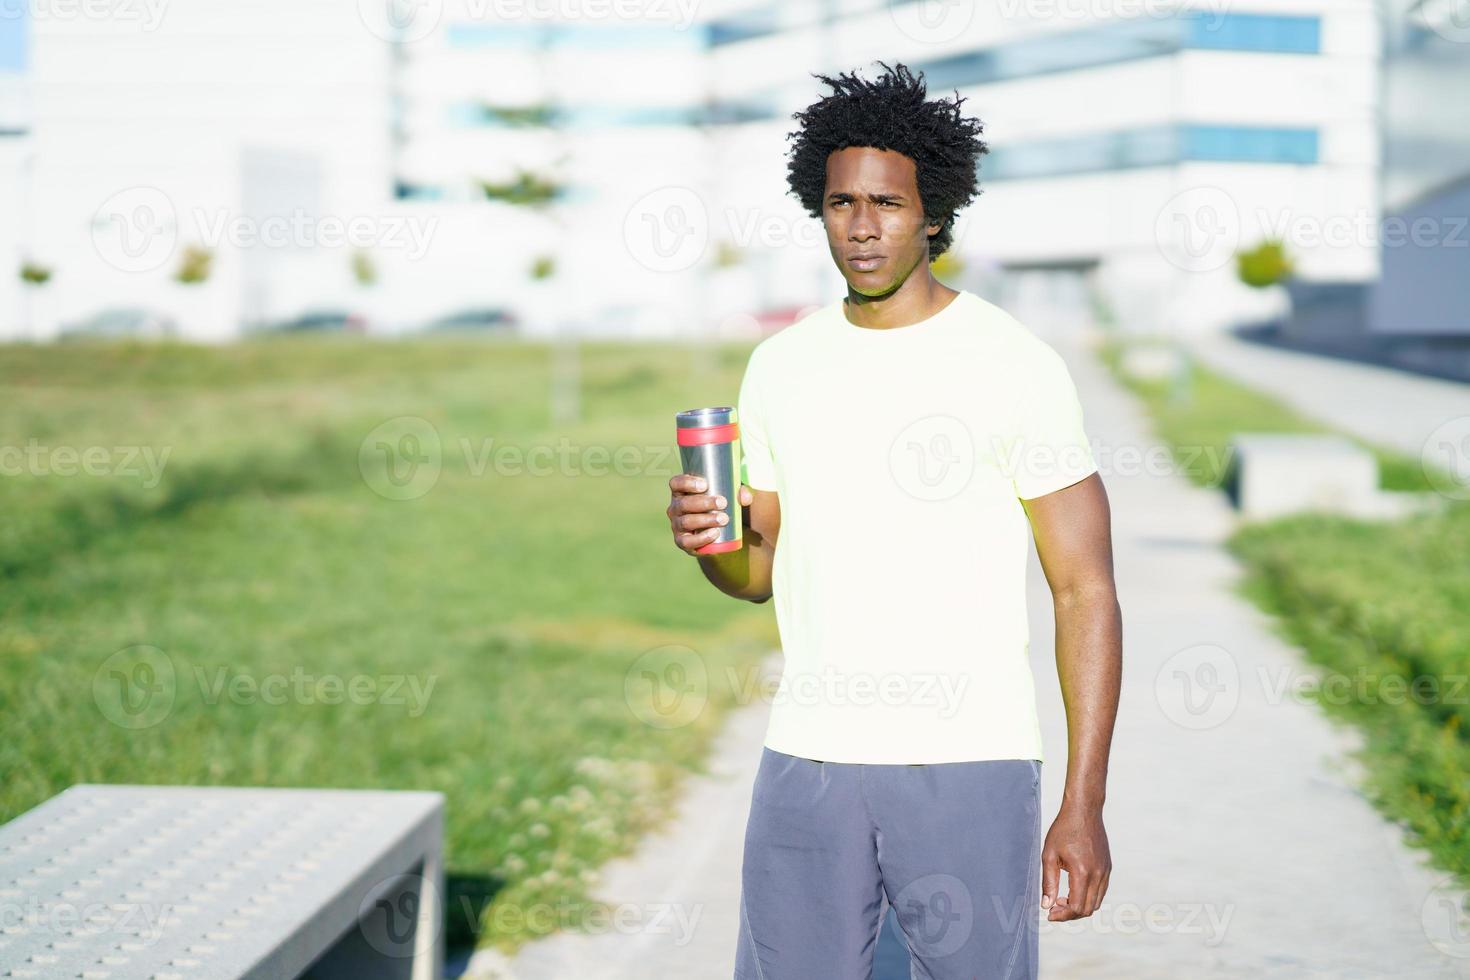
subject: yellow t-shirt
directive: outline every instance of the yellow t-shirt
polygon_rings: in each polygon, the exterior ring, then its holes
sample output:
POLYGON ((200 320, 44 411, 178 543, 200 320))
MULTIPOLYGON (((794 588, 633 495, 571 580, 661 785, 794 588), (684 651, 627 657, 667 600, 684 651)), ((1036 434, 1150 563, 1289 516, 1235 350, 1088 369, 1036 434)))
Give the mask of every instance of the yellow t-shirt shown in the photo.
POLYGON ((773 566, 773 599, 786 664, 773 698, 765 745, 777 751, 823 761, 904 764, 1000 759, 1044 759, 1031 672, 1025 583, 1029 525, 1021 502, 1074 484, 1096 470, 1074 384, 1060 354, 1007 313, 971 292, 963 291, 940 311, 915 324, 882 330, 851 324, 840 298, 759 343, 749 357, 737 404, 745 483, 779 494, 782 520, 773 566))

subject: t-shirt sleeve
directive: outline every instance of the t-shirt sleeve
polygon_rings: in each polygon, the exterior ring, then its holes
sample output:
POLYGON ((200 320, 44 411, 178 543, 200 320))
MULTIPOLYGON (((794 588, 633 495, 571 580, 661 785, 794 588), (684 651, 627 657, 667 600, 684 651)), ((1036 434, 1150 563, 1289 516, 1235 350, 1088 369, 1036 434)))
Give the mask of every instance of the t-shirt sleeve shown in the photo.
POLYGON ((753 351, 747 363, 738 397, 737 412, 742 459, 742 482, 757 490, 776 491, 775 464, 771 453, 761 389, 761 378, 756 355, 753 351))
POLYGON ((1033 350, 1023 382, 1024 392, 1019 400, 1015 426, 1011 475, 1017 498, 1030 499, 1062 489, 1082 480, 1098 470, 1085 429, 1083 412, 1074 382, 1063 358, 1049 345, 1042 344, 1033 350))

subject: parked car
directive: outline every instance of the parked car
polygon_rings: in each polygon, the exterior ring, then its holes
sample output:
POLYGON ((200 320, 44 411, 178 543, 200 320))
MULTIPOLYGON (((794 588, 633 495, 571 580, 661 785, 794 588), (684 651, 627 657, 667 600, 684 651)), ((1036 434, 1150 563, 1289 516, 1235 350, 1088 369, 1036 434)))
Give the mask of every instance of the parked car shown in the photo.
POLYGON ((136 338, 149 339, 170 338, 178 335, 177 323, 171 316, 143 308, 122 307, 105 309, 80 320, 63 325, 59 336, 64 339, 93 338, 136 338))
POLYGON ((499 307, 486 308, 470 308, 443 315, 428 322, 423 329, 429 332, 484 331, 514 331, 520 323, 514 313, 507 309, 499 307))
POLYGON ((368 329, 368 320, 363 314, 343 309, 334 309, 309 310, 291 318, 270 324, 264 329, 269 332, 288 333, 366 333, 368 329))

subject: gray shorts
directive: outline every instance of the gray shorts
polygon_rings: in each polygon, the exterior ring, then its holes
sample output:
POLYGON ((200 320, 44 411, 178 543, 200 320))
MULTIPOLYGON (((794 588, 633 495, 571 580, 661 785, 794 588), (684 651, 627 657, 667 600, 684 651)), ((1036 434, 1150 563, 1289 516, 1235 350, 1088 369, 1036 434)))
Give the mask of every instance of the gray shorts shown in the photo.
POLYGON ((1040 910, 1040 760, 1009 759, 920 765, 860 764, 813 761, 763 748, 745 835, 736 980, 869 980, 880 927, 891 904, 908 947, 914 980, 1002 980, 1037 977, 1040 910))

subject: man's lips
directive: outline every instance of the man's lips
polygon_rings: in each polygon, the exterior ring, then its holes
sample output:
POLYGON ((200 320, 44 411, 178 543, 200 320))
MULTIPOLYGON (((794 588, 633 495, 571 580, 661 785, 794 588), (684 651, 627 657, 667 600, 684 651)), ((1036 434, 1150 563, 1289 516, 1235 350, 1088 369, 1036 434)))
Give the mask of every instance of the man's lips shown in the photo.
POLYGON ((847 260, 850 266, 860 271, 869 271, 879 266, 884 261, 885 256, 874 253, 862 253, 848 256, 847 260))

